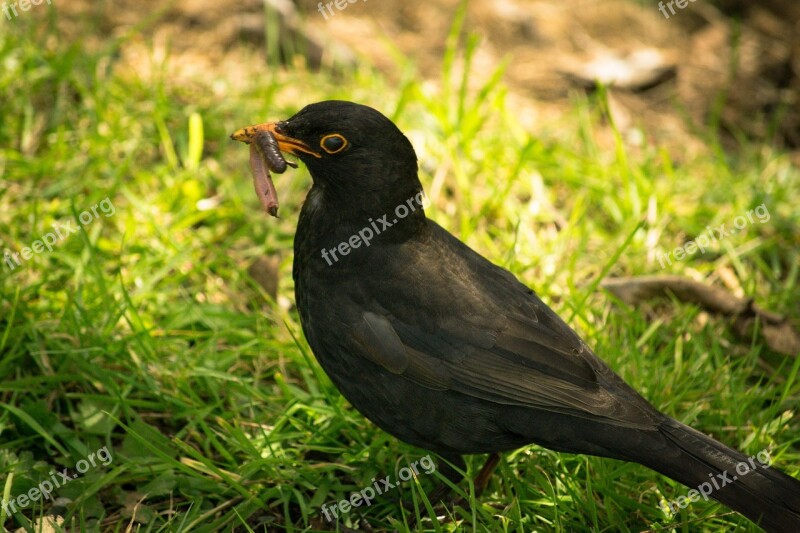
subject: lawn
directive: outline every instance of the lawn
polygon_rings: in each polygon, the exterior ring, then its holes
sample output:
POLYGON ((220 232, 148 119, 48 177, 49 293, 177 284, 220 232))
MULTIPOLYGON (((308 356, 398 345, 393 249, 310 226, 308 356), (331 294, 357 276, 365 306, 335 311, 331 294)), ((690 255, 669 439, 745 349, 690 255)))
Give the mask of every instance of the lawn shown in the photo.
MULTIPOLYGON (((406 530, 413 516, 425 531, 759 531, 748 520, 711 501, 694 503, 673 515, 660 505, 685 495, 689 489, 638 465, 529 447, 505 455, 485 494, 476 500, 467 481, 457 488, 471 505, 437 510, 433 522, 426 498, 439 480, 427 452, 401 443, 370 424, 343 399, 318 366, 303 337, 294 303, 291 273, 293 237, 300 206, 312 181, 303 166, 276 177, 281 219, 266 216, 253 193, 245 147, 228 139, 239 126, 287 117, 309 102, 337 98, 373 105, 395 121, 415 144, 431 217, 494 262, 510 270, 559 312, 613 369, 662 411, 752 456, 766 450, 773 464, 800 477, 799 359, 772 353, 758 334, 746 340, 735 335, 729 320, 676 300, 630 308, 599 287, 604 277, 677 273, 740 291, 764 308, 798 319, 800 252, 797 235, 800 171, 780 149, 739 138, 734 149, 723 149, 715 127, 698 127, 708 150, 686 159, 645 137, 635 144, 615 131, 604 91, 575 95, 559 120, 544 122, 534 131, 522 127, 507 96, 501 64, 475 88, 469 81, 477 39, 455 22, 437 85, 421 81, 410 58, 398 57, 404 77, 393 81, 364 66, 354 71, 263 68, 255 49, 247 79, 219 78, 176 83, 155 53, 151 76, 115 68, 119 48, 136 30, 99 45, 60 40, 52 18, 43 24, 21 17, 0 35, 0 244, 0 455, 1 525, 12 530, 50 523, 70 531, 251 531, 406 530), (658 259, 720 224, 730 226, 749 211, 762 214, 739 231, 669 264, 658 259), (330 523, 322 510, 388 476, 407 479, 330 523), (261 257, 272 258, 278 285, 276 298, 257 281, 250 266, 261 257)), ((470 457, 470 474, 476 473, 485 457, 470 457)))

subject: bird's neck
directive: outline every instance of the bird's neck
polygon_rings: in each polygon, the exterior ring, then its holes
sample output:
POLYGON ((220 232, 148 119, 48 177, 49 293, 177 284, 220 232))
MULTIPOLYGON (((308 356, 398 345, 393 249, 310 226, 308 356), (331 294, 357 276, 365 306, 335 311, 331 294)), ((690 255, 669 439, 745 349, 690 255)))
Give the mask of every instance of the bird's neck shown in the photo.
POLYGON ((348 255, 352 252, 365 256, 373 251, 374 245, 403 242, 417 234, 426 223, 423 205, 425 201, 421 189, 389 206, 368 203, 355 207, 351 204, 343 206, 331 201, 319 187, 313 186, 302 207, 295 238, 295 248, 301 247, 309 249, 335 251, 332 255, 348 255))

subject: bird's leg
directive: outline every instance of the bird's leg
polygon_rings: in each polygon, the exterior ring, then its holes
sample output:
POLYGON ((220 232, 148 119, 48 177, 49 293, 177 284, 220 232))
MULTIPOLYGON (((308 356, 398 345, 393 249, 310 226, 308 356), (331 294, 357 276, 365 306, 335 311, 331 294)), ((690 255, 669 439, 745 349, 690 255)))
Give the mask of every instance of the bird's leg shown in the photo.
MULTIPOLYGON (((454 484, 458 484, 463 478, 467 467, 461 456, 448 456, 445 460, 439 461, 439 473, 454 484)), ((499 452, 491 453, 473 482, 475 489, 475 498, 479 497, 485 489, 492 474, 499 463, 501 456, 499 452)), ((432 491, 428 499, 434 505, 441 501, 449 506, 456 506, 469 507, 467 500, 461 497, 455 498, 445 501, 451 490, 450 486, 443 481, 432 491)), ((416 524, 416 519, 412 516, 409 527, 413 528, 416 524)))
MULTIPOLYGON (((475 498, 479 497, 487 486, 490 478, 500 461, 501 455, 498 451, 490 455, 473 481, 475 489, 475 498)), ((464 459, 457 455, 457 461, 450 457, 450 462, 456 464, 455 468, 445 461, 440 461, 440 473, 446 478, 455 484, 459 483, 463 477, 462 473, 465 469, 464 459)), ((451 491, 450 487, 446 483, 441 482, 430 495, 429 500, 433 503, 444 500, 451 491)), ((457 504, 462 504, 466 502, 462 498, 458 498, 450 503, 457 504)))
POLYGON ((480 496, 487 486, 490 478, 492 474, 500 462, 501 456, 500 452, 495 452, 490 454, 477 476, 474 478, 475 494, 476 498, 480 496))

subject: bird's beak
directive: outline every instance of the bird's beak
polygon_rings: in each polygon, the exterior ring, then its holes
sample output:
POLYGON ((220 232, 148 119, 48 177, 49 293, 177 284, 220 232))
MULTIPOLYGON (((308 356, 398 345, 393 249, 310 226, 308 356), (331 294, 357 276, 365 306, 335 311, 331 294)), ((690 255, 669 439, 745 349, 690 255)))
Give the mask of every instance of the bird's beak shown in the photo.
POLYGON ((301 155, 297 152, 305 153, 321 159, 321 154, 314 151, 303 141, 288 136, 282 133, 280 129, 280 122, 274 122, 248 126, 238 130, 231 135, 231 139, 249 144, 253 141, 255 136, 258 132, 266 130, 274 137, 281 151, 295 155, 301 155))

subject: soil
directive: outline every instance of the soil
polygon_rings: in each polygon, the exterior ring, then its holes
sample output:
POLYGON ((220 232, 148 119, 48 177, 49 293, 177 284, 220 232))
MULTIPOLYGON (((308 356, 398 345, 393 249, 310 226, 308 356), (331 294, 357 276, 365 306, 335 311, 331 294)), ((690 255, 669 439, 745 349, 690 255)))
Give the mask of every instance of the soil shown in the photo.
MULTIPOLYGON (((718 114, 728 149, 736 146, 732 139, 739 135, 789 148, 797 162, 800 143, 800 3, 795 0, 768 0, 763 2, 684 0, 664 3, 663 13, 655 2, 644 5, 622 0, 471 0, 464 29, 481 37, 472 74, 476 86, 503 60, 510 60, 504 77, 512 104, 525 125, 534 132, 538 124, 562 115, 575 91, 592 91, 595 77, 619 78, 609 93, 615 123, 629 140, 644 137, 667 148, 678 161, 707 148, 695 134, 718 114)), ((127 41, 120 52, 120 65, 146 75, 154 52, 169 50, 169 74, 181 80, 206 80, 214 76, 236 79, 247 74, 253 54, 265 55, 265 13, 279 13, 281 37, 308 39, 307 64, 313 68, 329 61, 346 65, 365 61, 394 78, 401 76, 394 55, 398 51, 414 59, 421 77, 436 84, 442 71, 442 55, 459 0, 409 0, 400 4, 376 0, 340 0, 327 5, 311 0, 266 0, 267 8, 261 0, 143 0, 138 2, 73 0, 58 4, 60 30, 67 39, 80 37, 101 46, 105 36, 141 29, 141 36, 127 41)))

